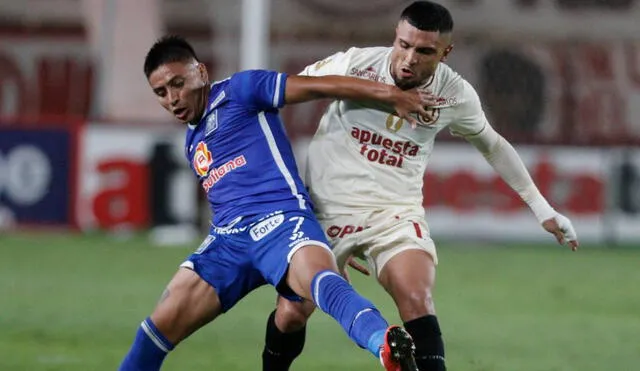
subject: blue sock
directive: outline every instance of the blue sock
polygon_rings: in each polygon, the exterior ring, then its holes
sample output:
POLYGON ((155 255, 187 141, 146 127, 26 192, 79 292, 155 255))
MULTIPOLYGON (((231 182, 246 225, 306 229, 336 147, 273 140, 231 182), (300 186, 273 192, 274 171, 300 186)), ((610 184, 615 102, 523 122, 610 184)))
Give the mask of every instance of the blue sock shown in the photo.
POLYGON ((353 341, 362 348, 368 349, 374 356, 379 356, 379 349, 384 341, 384 334, 388 326, 387 322, 372 303, 357 293, 349 283, 336 273, 328 270, 317 273, 312 281, 311 288, 315 304, 322 310, 337 320, 353 341))
POLYGON ((120 366, 119 371, 159 371, 166 354, 173 349, 173 345, 162 335, 152 322, 150 318, 146 318, 138 329, 134 342, 131 348, 120 366))

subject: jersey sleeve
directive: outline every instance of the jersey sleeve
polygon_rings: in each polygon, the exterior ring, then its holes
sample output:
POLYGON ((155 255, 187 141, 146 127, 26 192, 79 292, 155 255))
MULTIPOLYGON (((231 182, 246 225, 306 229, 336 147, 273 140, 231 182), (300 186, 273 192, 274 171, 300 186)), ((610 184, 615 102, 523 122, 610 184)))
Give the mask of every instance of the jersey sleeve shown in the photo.
POLYGON ((229 90, 232 98, 242 104, 261 110, 281 108, 285 103, 285 89, 287 74, 273 71, 259 70, 248 70, 236 73, 230 78, 229 85, 229 90))
POLYGON ((483 130, 488 123, 480 102, 479 96, 473 86, 465 80, 462 80, 461 85, 462 94, 460 94, 461 100, 456 107, 457 112, 455 121, 449 127, 452 134, 458 136, 466 136, 476 134, 483 130))
POLYGON ((307 66, 299 75, 306 76, 315 76, 338 75, 346 76, 350 60, 355 48, 351 48, 346 52, 338 52, 324 59, 307 66))

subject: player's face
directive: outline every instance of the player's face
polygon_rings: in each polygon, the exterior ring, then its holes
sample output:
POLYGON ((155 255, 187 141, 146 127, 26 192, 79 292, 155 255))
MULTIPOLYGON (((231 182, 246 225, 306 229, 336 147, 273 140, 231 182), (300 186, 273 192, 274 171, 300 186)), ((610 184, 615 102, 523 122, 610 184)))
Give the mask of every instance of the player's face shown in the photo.
POLYGON ((422 85, 434 74, 439 62, 444 60, 452 48, 450 33, 444 33, 420 30, 410 24, 405 20, 401 20, 396 29, 396 35, 391 56, 391 74, 397 86, 403 89, 410 89, 422 85))
POLYGON ((179 120, 184 123, 193 122, 200 119, 205 109, 208 92, 208 77, 206 69, 203 64, 196 61, 188 62, 174 62, 161 65, 149 75, 148 81, 159 102, 166 110, 170 112, 179 120))

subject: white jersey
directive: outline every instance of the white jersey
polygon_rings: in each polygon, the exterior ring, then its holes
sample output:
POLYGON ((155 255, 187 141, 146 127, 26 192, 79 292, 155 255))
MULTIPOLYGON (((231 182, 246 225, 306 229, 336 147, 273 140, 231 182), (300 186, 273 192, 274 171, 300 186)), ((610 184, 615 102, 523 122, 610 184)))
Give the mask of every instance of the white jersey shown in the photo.
MULTIPOLYGON (((445 64, 440 63, 431 79, 423 86, 439 98, 440 105, 432 108, 434 119, 430 126, 419 126, 415 129, 408 123, 391 113, 394 109, 376 103, 338 100, 331 103, 322 117, 317 131, 310 144, 306 169, 306 182, 318 213, 341 214, 394 207, 422 207, 423 175, 438 132, 448 126, 453 133, 464 136, 479 133, 487 123, 476 91, 469 83, 445 64)), ((305 68, 301 75, 315 76, 328 75, 352 76, 388 84, 395 84, 390 72, 391 47, 372 47, 368 48, 352 48, 345 52, 338 53, 305 68)))

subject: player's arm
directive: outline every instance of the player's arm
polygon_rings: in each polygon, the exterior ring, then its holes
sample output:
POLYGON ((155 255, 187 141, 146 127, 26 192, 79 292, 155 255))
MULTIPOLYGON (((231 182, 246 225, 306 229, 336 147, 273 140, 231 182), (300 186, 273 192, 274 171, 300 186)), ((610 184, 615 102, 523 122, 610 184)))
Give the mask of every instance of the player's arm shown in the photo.
POLYGON ((487 161, 508 185, 525 201, 542 225, 544 229, 553 234, 561 245, 565 243, 575 251, 578 246, 577 236, 569 219, 554 210, 536 186, 516 150, 506 139, 496 132, 487 121, 483 112, 475 89, 466 83, 465 99, 458 108, 461 114, 459 120, 453 128, 454 132, 462 136, 479 150, 487 161))
POLYGON ((285 101, 288 105, 323 98, 361 100, 372 100, 391 105, 395 104, 393 95, 398 93, 398 87, 345 76, 356 48, 352 48, 344 52, 339 52, 307 66, 297 76, 288 76, 285 101))
POLYGON ((326 98, 340 100, 373 101, 393 106, 397 115, 407 120, 415 127, 418 123, 416 117, 410 114, 428 115, 425 106, 434 105, 435 101, 432 95, 416 90, 404 91, 395 86, 352 77, 331 75, 325 76, 304 76, 295 75, 287 77, 284 104, 293 104, 326 98))
POLYGON ((417 119, 410 114, 415 113, 423 115, 428 114, 423 107, 435 104, 433 95, 415 90, 404 91, 394 86, 351 77, 339 76, 321 76, 317 77, 299 76, 290 76, 272 71, 258 70, 250 70, 234 74, 229 80, 229 92, 234 100, 256 110, 278 109, 287 104, 299 103, 324 98, 362 100, 372 100, 393 106, 398 116, 404 118, 414 126, 418 123, 417 119))
MULTIPOLYGON (((399 92, 396 87, 353 78, 343 79, 338 76, 348 76, 348 71, 351 65, 351 58, 358 53, 359 48, 349 48, 346 52, 339 52, 305 67, 298 75, 302 77, 323 77, 321 80, 305 79, 294 81, 287 92, 289 96, 286 100, 287 103, 295 103, 324 98, 338 99, 369 100, 380 102, 394 106, 397 112, 401 112, 402 108, 398 109, 396 99, 392 95, 399 92)), ((423 106, 436 105, 434 97, 429 94, 421 92, 423 106)), ((400 114, 398 115, 408 119, 412 126, 416 127, 419 122, 412 117, 400 114)), ((421 106, 417 107, 422 115, 427 116, 421 106)), ((292 77, 288 77, 291 82, 292 77)))

